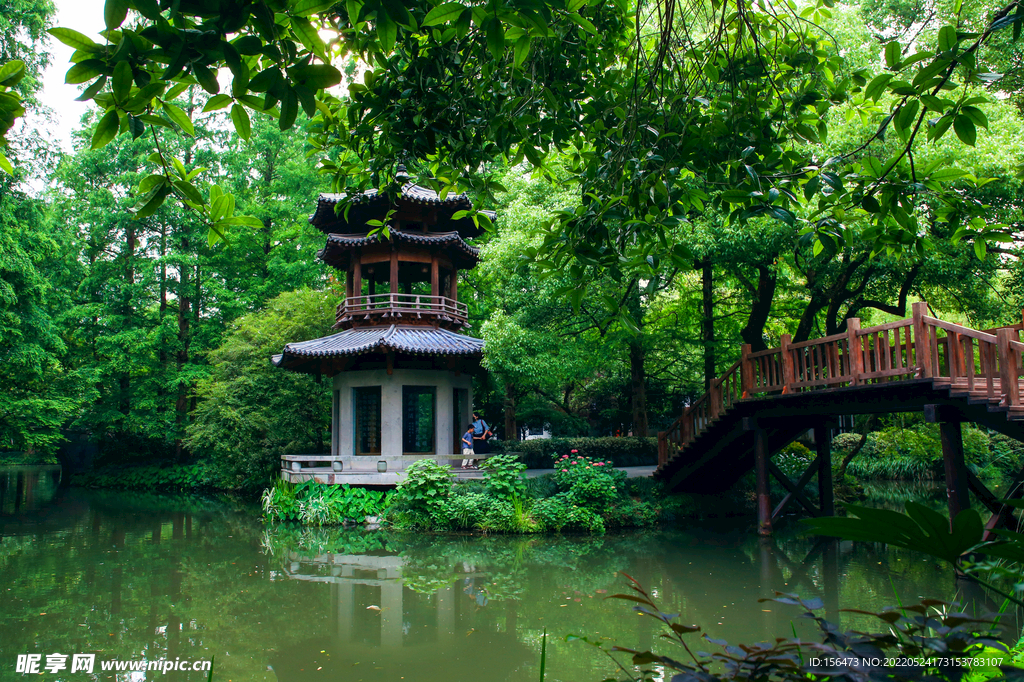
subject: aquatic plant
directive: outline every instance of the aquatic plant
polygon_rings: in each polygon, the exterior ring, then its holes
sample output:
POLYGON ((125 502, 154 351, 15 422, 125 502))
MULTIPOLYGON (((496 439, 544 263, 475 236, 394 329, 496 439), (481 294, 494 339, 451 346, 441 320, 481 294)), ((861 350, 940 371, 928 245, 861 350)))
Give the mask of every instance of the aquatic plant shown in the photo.
MULTIPOLYGON (((884 681, 943 680, 959 682, 979 657, 1003 661, 1007 649, 999 640, 999 615, 970 616, 962 612, 958 603, 924 599, 919 603, 886 608, 879 612, 856 611, 878 619, 881 632, 876 634, 859 631, 841 632, 838 627, 815 613, 824 607, 821 599, 805 600, 794 594, 777 593, 775 598, 758 600, 798 606, 804 611, 799 617, 814 620, 821 633, 820 643, 795 638, 779 638, 771 642, 732 646, 728 642, 703 635, 698 643, 691 640, 701 632, 701 627, 677 622, 679 614, 663 613, 639 582, 627 575, 631 593, 608 596, 637 603, 632 609, 642 616, 657 619, 665 628, 664 638, 685 651, 685 657, 619 646, 606 649, 603 640, 574 636, 565 638, 570 641, 582 641, 606 653, 618 666, 624 680, 639 682, 668 679, 678 682, 716 682, 760 680, 783 682, 806 682, 810 680, 884 681), (630 664, 639 668, 639 674, 615 657, 621 653, 630 654, 630 664), (707 643, 718 649, 715 653, 706 653, 707 643)), ((1011 679, 1019 677, 1020 672, 1003 666, 1000 671, 1011 679)))

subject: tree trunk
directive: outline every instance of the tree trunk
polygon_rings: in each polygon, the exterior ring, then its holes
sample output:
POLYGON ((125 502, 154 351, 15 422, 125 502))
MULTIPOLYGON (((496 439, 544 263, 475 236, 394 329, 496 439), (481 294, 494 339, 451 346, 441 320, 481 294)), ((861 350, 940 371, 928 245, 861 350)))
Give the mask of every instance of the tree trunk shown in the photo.
POLYGON ((753 295, 751 310, 747 323, 741 331, 741 337, 745 343, 750 344, 753 351, 767 350, 763 334, 765 326, 769 317, 776 289, 777 279, 774 269, 768 264, 761 264, 757 266, 758 272, 758 283, 756 291, 753 295))
POLYGON ((160 329, 158 336, 159 351, 158 356, 160 379, 157 390, 157 412, 162 413, 166 411, 166 403, 165 398, 167 393, 164 380, 167 372, 168 360, 167 344, 163 329, 163 323, 168 308, 167 291, 167 280, 166 263, 164 259, 166 255, 166 245, 167 229, 166 224, 162 223, 160 229, 160 244, 159 248, 160 260, 159 287, 159 312, 158 317, 160 329))
POLYGON ((504 439, 507 441, 519 441, 519 433, 516 418, 517 391, 513 382, 506 380, 505 385, 504 414, 504 439))
MULTIPOLYGON (((189 270, 188 266, 182 265, 180 269, 178 293, 178 348, 176 356, 177 384, 177 397, 175 409, 175 456, 180 460, 182 453, 182 438, 188 410, 187 386, 180 376, 189 358, 190 325, 189 270)), ((182 254, 188 254, 188 239, 184 238, 181 245, 182 254)))
POLYGON ((648 419, 646 393, 645 352, 642 342, 642 337, 638 336, 629 342, 631 389, 632 435, 639 437, 648 437, 648 419))
MULTIPOLYGON (((132 315, 132 300, 134 284, 134 251, 136 244, 136 232, 134 220, 129 222, 126 232, 124 286, 122 297, 121 313, 124 325, 130 327, 132 315)), ((131 369, 133 365, 130 348, 124 348, 123 352, 128 356, 125 369, 119 379, 119 411, 123 414, 122 428, 126 428, 130 418, 131 404, 131 369)))
POLYGON ((710 257, 705 257, 702 262, 702 335, 704 359, 704 381, 705 391, 709 390, 712 382, 716 377, 716 359, 715 336, 713 312, 713 269, 710 257))
POLYGON ((844 457, 837 471, 836 480, 841 481, 844 479, 848 466, 864 447, 869 433, 874 427, 877 422, 877 415, 871 414, 865 422, 861 434, 861 439, 849 454, 844 457))

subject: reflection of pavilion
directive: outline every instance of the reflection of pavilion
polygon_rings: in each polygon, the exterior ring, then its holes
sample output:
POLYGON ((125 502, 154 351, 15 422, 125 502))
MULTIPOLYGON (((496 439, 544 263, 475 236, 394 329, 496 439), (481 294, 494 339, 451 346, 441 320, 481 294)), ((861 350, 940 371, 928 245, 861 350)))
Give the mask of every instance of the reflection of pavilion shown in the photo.
MULTIPOLYGON (((328 584, 335 626, 332 635, 281 652, 271 663, 280 681, 312 679, 433 680, 442 674, 449 681, 488 679, 520 679, 519 668, 536 662, 532 653, 516 637, 516 602, 481 607, 461 589, 462 577, 428 595, 405 586, 401 575, 407 561, 398 555, 290 554, 284 570, 289 579, 328 584)), ((521 679, 532 679, 528 673, 521 679)))

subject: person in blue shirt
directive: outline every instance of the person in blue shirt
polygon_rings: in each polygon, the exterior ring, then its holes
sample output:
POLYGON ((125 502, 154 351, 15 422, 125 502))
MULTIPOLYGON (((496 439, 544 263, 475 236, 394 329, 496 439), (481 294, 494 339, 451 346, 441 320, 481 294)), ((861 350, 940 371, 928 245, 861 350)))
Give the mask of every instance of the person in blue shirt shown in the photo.
POLYGON ((481 418, 475 411, 473 414, 473 448, 475 454, 488 454, 490 450, 488 439, 493 435, 486 421, 481 418))
POLYGON ((474 424, 467 425, 467 430, 462 437, 462 453, 464 458, 462 462, 462 469, 476 468, 475 464, 476 460, 473 459, 474 451, 474 424))

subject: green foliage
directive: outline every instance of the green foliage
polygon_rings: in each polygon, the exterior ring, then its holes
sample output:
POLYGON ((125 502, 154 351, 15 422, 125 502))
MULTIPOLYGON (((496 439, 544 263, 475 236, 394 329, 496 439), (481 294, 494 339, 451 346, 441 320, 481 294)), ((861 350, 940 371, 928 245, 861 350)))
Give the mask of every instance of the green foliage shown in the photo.
POLYGON ((312 479, 298 484, 279 481, 272 487, 263 491, 261 501, 265 516, 268 520, 281 521, 299 521, 306 525, 317 526, 338 525, 344 522, 362 523, 367 516, 378 516, 387 508, 388 500, 384 491, 365 488, 353 488, 346 484, 336 485, 318 483, 312 479))
POLYGON ((783 448, 773 459, 775 463, 789 478, 796 479, 802 475, 814 458, 814 456, 807 447, 798 442, 794 441, 783 448))
MULTIPOLYGON (((973 509, 962 510, 952 522, 945 516, 921 504, 909 501, 905 503, 906 514, 886 509, 875 509, 850 505, 846 507, 851 516, 808 519, 802 521, 816 534, 870 542, 879 542, 920 552, 943 560, 961 570, 968 570, 974 579, 1023 607, 1024 601, 1002 591, 982 579, 980 575, 998 569, 997 575, 1004 577, 1009 573, 997 561, 1006 560, 1015 565, 1012 573, 1018 583, 1024 567, 1024 535, 1010 531, 997 531, 1003 541, 983 542, 984 525, 979 513, 973 509), (985 556, 997 562, 964 562, 967 553, 985 556)), ((1014 507, 1024 507, 1024 502, 1010 501, 1014 507)))
POLYGON ((562 491, 567 493, 569 499, 573 504, 590 509, 597 513, 601 513, 623 492, 626 473, 616 469, 607 461, 596 461, 578 454, 570 454, 556 458, 554 462, 555 466, 554 478, 562 491))
POLYGON ((482 465, 488 493, 499 499, 505 499, 510 500, 515 497, 522 497, 526 490, 526 483, 523 473, 527 467, 517 458, 510 455, 495 455, 485 459, 482 465))
MULTIPOLYGON (((937 424, 916 424, 905 428, 891 426, 868 434, 867 441, 858 455, 849 465, 847 472, 856 478, 902 480, 925 479, 942 475, 942 451, 937 424)), ((993 460, 989 436, 979 429, 965 424, 963 428, 963 437, 965 460, 976 472, 984 470, 993 460)), ((837 454, 845 456, 859 441, 859 434, 843 434, 832 441, 837 445, 837 454)))
POLYGON ((657 463, 657 438, 623 437, 600 437, 598 438, 564 438, 536 439, 525 441, 499 441, 500 451, 504 453, 513 452, 523 452, 521 459, 527 468, 546 468, 551 467, 551 457, 575 450, 581 455, 597 460, 610 461, 617 467, 652 465, 657 463))
POLYGON ((432 527, 438 530, 472 530, 481 526, 490 507, 495 503, 494 499, 482 493, 470 492, 461 494, 453 494, 446 499, 443 504, 438 506, 431 515, 432 527))
POLYGON ((210 354, 213 371, 196 389, 200 400, 186 443, 195 453, 206 457, 239 487, 259 488, 267 484, 280 466, 280 455, 325 452, 328 440, 327 430, 330 412, 329 386, 305 374, 284 371, 272 365, 268 359, 288 342, 321 336, 327 331, 334 304, 331 294, 306 290, 283 294, 270 301, 266 309, 239 319, 221 346, 210 354))
POLYGON ((582 531, 600 534, 605 532, 604 520, 594 510, 579 506, 571 500, 568 493, 560 493, 554 496, 536 501, 531 510, 541 529, 549 531, 560 532, 564 530, 582 531))
POLYGON ((74 485, 91 488, 105 488, 153 491, 186 491, 230 489, 230 482, 223 479, 219 470, 205 462, 190 464, 179 464, 109 467, 86 473, 74 475, 73 480, 74 485))
POLYGON ((398 484, 395 493, 396 501, 402 505, 401 509, 422 515, 427 519, 436 511, 442 508, 451 493, 453 476, 450 465, 443 465, 432 459, 421 459, 410 464, 405 470, 406 478, 398 484))
POLYGON ((658 641, 668 640, 686 654, 667 656, 650 651, 614 646, 606 650, 602 641, 573 637, 603 651, 614 659, 614 652, 630 653, 632 665, 641 667, 639 677, 628 676, 629 680, 647 682, 671 675, 673 679, 699 679, 708 682, 741 681, 754 678, 796 682, 831 679, 851 669, 843 661, 857 660, 857 672, 878 680, 942 680, 960 682, 973 659, 989 651, 1001 654, 1007 650, 1000 640, 999 614, 969 616, 960 610, 960 604, 929 599, 895 608, 889 607, 877 613, 857 611, 877 619, 881 632, 875 634, 858 630, 844 632, 815 612, 825 607, 819 598, 805 600, 794 594, 777 593, 777 597, 760 601, 801 607, 801 618, 814 620, 820 631, 821 643, 812 643, 800 638, 783 638, 753 646, 730 646, 726 641, 703 638, 724 650, 711 655, 689 645, 686 640, 702 630, 700 626, 676 622, 679 615, 662 612, 649 593, 634 579, 627 576, 632 593, 609 596, 635 603, 633 610, 641 616, 653 618, 661 623, 665 632, 658 641), (902 669, 890 662, 902 658, 918 658, 923 664, 902 669), (942 651, 942 658, 931 656, 942 651))

